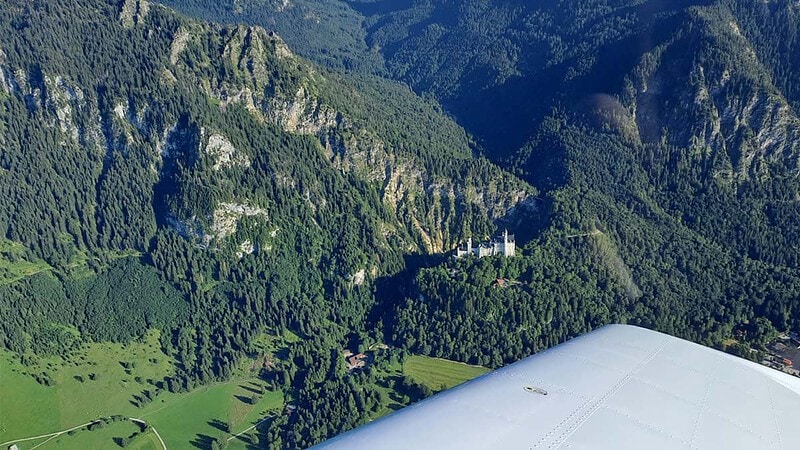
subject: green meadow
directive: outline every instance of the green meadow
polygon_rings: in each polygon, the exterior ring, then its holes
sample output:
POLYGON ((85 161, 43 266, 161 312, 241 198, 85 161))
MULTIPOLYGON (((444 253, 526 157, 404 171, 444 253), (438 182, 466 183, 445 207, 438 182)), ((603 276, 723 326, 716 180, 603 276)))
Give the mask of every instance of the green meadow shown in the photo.
POLYGON ((426 385, 432 389, 437 390, 444 386, 448 389, 481 375, 489 371, 489 369, 479 366, 475 366, 443 359, 414 355, 406 358, 403 367, 403 373, 418 382, 426 385))
MULTIPOLYGON (((250 443, 251 427, 282 412, 286 400, 282 391, 269 391, 257 375, 266 358, 275 358, 284 353, 287 344, 300 338, 290 333, 277 337, 264 334, 255 340, 254 347, 259 357, 244 361, 228 381, 203 386, 187 393, 162 392, 142 407, 137 406, 135 395, 140 397, 144 390, 155 391, 153 383, 171 374, 174 362, 160 351, 159 332, 154 330, 138 341, 127 344, 99 343, 86 344, 66 361, 59 358, 36 358, 24 364, 10 352, 0 350, 0 444, 6 446, 15 440, 58 432, 113 415, 144 420, 152 428, 131 441, 127 448, 139 450, 157 450, 163 448, 152 429, 156 430, 168 448, 208 448, 213 439, 229 439, 229 449, 246 449, 250 443), (52 381, 51 387, 38 383, 33 376, 44 374, 52 381), (258 392, 258 402, 251 404, 251 397, 258 392)), ((84 427, 71 432, 17 443, 21 450, 91 449, 120 448, 114 439, 126 437, 140 430, 140 426, 126 419, 89 431, 84 427)), ((485 373, 489 369, 431 357, 409 356, 402 367, 402 373, 434 390, 452 387, 485 373)), ((402 405, 393 404, 377 415, 382 415, 402 405)), ((389 398, 393 393, 386 387, 379 387, 389 398)))
MULTIPOLYGON (((35 364, 24 365, 8 351, 0 351, 0 443, 64 430, 104 417, 115 415, 142 419, 158 431, 168 448, 189 448, 206 445, 214 438, 229 437, 282 410, 284 399, 282 391, 267 391, 263 382, 255 376, 257 364, 249 361, 228 381, 201 387, 190 392, 177 394, 164 391, 142 408, 136 406, 134 396, 156 388, 150 383, 171 374, 173 362, 160 351, 158 331, 152 331, 141 341, 128 344, 94 343, 86 345, 66 362, 58 358, 38 359, 35 364), (37 383, 32 375, 45 372, 53 381, 52 387, 37 383), (249 404, 249 398, 256 392, 263 392, 256 404, 249 404), (229 424, 231 433, 222 430, 229 424)), ((20 449, 55 449, 120 448, 112 439, 129 436, 140 428, 129 421, 122 421, 91 431, 80 429, 73 433, 18 443, 20 449)), ((161 445, 151 430, 134 439, 126 448, 141 449, 161 449, 161 445)), ((231 439, 229 448, 246 448, 247 435, 231 439)), ((279 344, 269 339, 263 339, 264 348, 279 344)))
POLYGON ((22 278, 30 276, 39 272, 52 269, 52 267, 42 260, 35 259, 29 260, 25 258, 24 248, 21 244, 5 239, 0 239, 0 284, 13 282, 22 278))
MULTIPOLYGON (((66 433, 50 438, 45 438, 18 443, 20 450, 47 449, 102 449, 121 448, 114 442, 115 438, 127 436, 140 430, 140 427, 129 421, 123 421, 110 424, 98 430, 90 431, 83 430, 72 433, 66 433)), ((162 446, 153 432, 149 431, 143 434, 124 448, 135 450, 161 450, 162 446)))

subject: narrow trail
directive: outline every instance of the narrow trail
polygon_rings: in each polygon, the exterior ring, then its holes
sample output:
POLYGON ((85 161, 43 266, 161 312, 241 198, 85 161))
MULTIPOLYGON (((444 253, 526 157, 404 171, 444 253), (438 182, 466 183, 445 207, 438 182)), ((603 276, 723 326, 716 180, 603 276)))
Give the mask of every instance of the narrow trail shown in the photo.
MULTIPOLYGON (((163 448, 163 450, 167 450, 167 446, 158 432, 153 426, 149 426, 149 429, 153 431, 156 436, 159 440, 163 448)), ((147 426, 147 423, 143 420, 129 417, 128 420, 137 423, 147 426)))
POLYGON ((11 440, 0 444, 0 448, 8 446, 14 443, 17 443, 32 440, 49 437, 54 437, 82 427, 86 426, 95 422, 96 421, 91 421, 71 428, 60 431, 31 437, 11 440))
POLYGON ((268 420, 274 418, 271 416, 269 416, 257 422, 253 425, 238 433, 227 438, 227 442, 228 441, 234 440, 233 439, 243 435, 248 432, 254 429, 264 422, 268 420))
MULTIPOLYGON (((49 438, 31 448, 33 450, 68 432, 87 426, 96 422, 100 419, 98 419, 60 431, 30 437, 11 440, 6 442, 0 443, 0 449, 14 444, 44 438, 49 438)), ((158 432, 154 427, 150 426, 149 427, 159 440, 164 450, 167 450, 167 446, 158 432)), ((136 418, 128 417, 127 419, 138 424, 147 425, 146 421, 136 418)))
POLYGON ((585 233, 566 235, 565 238, 569 239, 573 238, 584 237, 593 236, 603 234, 601 231, 597 230, 593 230, 593 231, 585 233))

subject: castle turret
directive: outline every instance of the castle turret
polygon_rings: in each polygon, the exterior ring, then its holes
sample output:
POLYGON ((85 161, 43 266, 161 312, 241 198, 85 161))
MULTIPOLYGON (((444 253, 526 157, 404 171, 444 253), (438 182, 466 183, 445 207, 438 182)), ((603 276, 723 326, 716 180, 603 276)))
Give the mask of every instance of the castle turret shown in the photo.
POLYGON ((504 256, 508 257, 515 256, 515 239, 514 235, 509 235, 508 230, 505 228, 503 237, 504 239, 504 256))

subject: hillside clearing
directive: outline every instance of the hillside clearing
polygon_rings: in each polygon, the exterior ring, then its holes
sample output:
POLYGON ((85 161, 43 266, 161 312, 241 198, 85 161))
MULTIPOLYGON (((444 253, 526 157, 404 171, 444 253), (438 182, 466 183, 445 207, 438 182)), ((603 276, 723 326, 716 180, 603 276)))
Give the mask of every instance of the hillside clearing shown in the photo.
POLYGON ((489 369, 479 366, 475 366, 448 360, 430 357, 413 355, 407 358, 403 366, 403 373, 418 382, 426 385, 432 389, 437 390, 443 387, 448 389, 479 376, 489 371, 489 369))

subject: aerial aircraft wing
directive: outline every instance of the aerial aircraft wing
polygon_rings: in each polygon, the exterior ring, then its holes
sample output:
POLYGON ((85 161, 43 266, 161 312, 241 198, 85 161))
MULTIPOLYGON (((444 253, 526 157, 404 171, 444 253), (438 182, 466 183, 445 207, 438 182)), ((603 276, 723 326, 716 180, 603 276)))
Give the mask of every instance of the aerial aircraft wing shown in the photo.
POLYGON ((628 325, 609 325, 448 390, 313 447, 318 450, 401 449, 786 449, 800 448, 800 379, 740 358, 668 335, 628 325))

